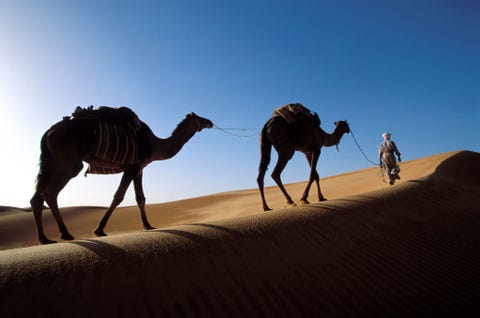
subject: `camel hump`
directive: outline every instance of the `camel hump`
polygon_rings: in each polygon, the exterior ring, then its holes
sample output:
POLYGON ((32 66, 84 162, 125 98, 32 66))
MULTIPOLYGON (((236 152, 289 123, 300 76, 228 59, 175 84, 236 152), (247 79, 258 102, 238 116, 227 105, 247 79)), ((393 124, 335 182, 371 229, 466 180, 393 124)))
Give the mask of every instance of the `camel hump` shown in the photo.
POLYGON ((117 108, 105 106, 101 106, 96 109, 91 106, 85 108, 77 106, 75 110, 72 114, 72 119, 85 119, 94 120, 111 123, 124 124, 134 124, 135 127, 141 127, 141 122, 136 114, 130 108, 126 107, 119 107, 117 108))
POLYGON ((289 124, 295 123, 299 121, 309 120, 313 121, 319 125, 320 125, 320 120, 317 113, 312 113, 308 108, 303 105, 299 103, 290 103, 292 104, 287 104, 278 108, 273 111, 272 117, 280 116, 284 118, 289 124))

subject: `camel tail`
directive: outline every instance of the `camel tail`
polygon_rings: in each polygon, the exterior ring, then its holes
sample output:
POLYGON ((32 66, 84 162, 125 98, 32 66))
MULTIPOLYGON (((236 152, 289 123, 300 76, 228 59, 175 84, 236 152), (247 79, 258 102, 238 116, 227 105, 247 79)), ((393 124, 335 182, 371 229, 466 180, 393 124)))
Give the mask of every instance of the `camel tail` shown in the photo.
POLYGON ((271 160, 271 154, 272 144, 267 135, 267 130, 268 122, 263 128, 261 132, 260 139, 260 156, 261 154, 260 160, 259 171, 265 173, 271 160))
POLYGON ((49 149, 46 142, 46 138, 48 130, 42 137, 40 144, 40 150, 41 150, 39 166, 39 172, 36 179, 36 190, 42 189, 48 182, 51 176, 51 171, 52 157, 49 149))

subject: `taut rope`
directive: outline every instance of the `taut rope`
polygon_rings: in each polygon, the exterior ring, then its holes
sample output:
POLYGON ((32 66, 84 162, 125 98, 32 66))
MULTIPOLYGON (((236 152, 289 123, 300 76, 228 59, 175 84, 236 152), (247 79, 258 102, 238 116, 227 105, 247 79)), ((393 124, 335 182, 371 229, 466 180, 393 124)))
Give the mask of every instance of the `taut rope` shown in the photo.
POLYGON ((244 139, 255 136, 258 136, 258 133, 246 134, 247 131, 257 131, 261 129, 255 128, 224 128, 217 126, 219 125, 214 124, 214 128, 223 132, 229 135, 237 137, 244 139), (243 134, 238 134, 230 131, 241 131, 242 133, 243 134))

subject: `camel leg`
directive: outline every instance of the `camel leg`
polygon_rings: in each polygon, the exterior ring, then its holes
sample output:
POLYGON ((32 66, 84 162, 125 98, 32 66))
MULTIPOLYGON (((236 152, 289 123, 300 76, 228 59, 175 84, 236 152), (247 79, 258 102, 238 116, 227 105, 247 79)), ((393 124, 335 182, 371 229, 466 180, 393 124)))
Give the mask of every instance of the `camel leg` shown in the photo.
POLYGON ((149 230, 156 229, 150 225, 147 219, 145 208, 145 198, 143 190, 142 179, 143 173, 141 172, 134 177, 133 181, 137 204, 140 210, 141 215, 141 219, 145 230, 149 230))
POLYGON ((269 162, 265 160, 261 160, 261 162, 259 168, 259 173, 257 178, 257 182, 261 196, 263 208, 264 211, 268 211, 273 210, 267 205, 264 193, 264 181, 265 173, 266 173, 269 162))
POLYGON ((318 198, 319 202, 328 200, 323 196, 323 195, 321 191, 319 179, 320 179, 317 171, 316 170, 315 180, 317 188, 318 198))
POLYGON ((268 133, 266 128, 263 128, 260 139, 260 163, 258 169, 259 173, 257 177, 257 182, 261 196, 263 209, 266 212, 272 209, 267 205, 264 193, 264 177, 271 159, 271 154, 272 144, 268 137, 268 133))
POLYGON ((43 211, 43 203, 46 201, 55 219, 60 232, 61 232, 61 238, 65 240, 73 240, 74 238, 69 232, 62 218, 58 207, 57 198, 59 193, 65 186, 71 178, 75 176, 81 171, 83 165, 81 162, 77 165, 70 166, 71 169, 62 169, 62 171, 55 171, 49 181, 47 186, 42 189, 37 189, 37 190, 31 200, 32 210, 34 214, 39 240, 41 244, 46 244, 55 243, 55 241, 49 240, 46 236, 43 231, 42 217, 43 211))
POLYGON ((301 204, 309 204, 308 197, 311 185, 315 179, 316 182, 316 178, 315 178, 318 174, 316 171, 316 166, 319 156, 320 155, 316 152, 312 153, 306 153, 306 157, 309 163, 310 167, 310 171, 309 180, 303 194, 301 199, 300 200, 301 204))
POLYGON ((137 170, 128 170, 130 171, 125 171, 123 175, 119 186, 114 196, 111 204, 97 226, 93 233, 97 236, 106 236, 104 229, 110 217, 114 210, 123 200, 126 192, 130 184, 137 172, 137 170))
POLYGON ((42 216, 43 212, 43 205, 45 200, 49 206, 61 233, 61 238, 67 240, 72 240, 73 236, 68 231, 60 214, 57 201, 58 194, 63 189, 70 179, 76 176, 84 166, 81 161, 60 160, 54 161, 52 155, 48 152, 42 156, 45 161, 41 166, 38 177, 37 188, 30 201, 36 225, 39 242, 45 244, 55 243, 55 241, 49 240, 46 236, 43 230, 42 216))
POLYGON ((60 192, 71 179, 76 176, 80 172, 84 165, 80 162, 75 166, 75 165, 68 169, 60 171, 57 170, 54 175, 51 179, 49 184, 43 193, 43 197, 48 205, 55 219, 59 229, 61 233, 61 238, 65 240, 73 240, 74 238, 68 231, 66 226, 63 221, 62 217, 59 210, 58 203, 57 199, 60 192))
POLYGON ((312 176, 313 165, 312 164, 313 156, 311 152, 306 152, 305 154, 306 158, 311 170, 308 182, 303 194, 300 200, 300 203, 303 205, 311 203, 308 200, 308 196, 311 185, 313 183, 314 179, 312 176))
POLYGON ((43 228, 42 218, 43 210, 43 206, 44 200, 40 192, 36 191, 30 201, 32 209, 34 216, 37 232, 39 242, 42 244, 46 244, 55 243, 55 241, 49 240, 44 233, 43 228))
POLYGON ((258 178, 257 177, 257 182, 261 196, 263 209, 264 211, 268 211, 273 210, 267 205, 264 192, 264 180, 265 172, 267 171, 262 171, 261 173, 260 171, 258 178))
POLYGON ((292 153, 280 154, 279 152, 279 155, 277 163, 271 175, 273 179, 277 184, 284 195, 289 205, 294 205, 294 203, 284 187, 280 176, 286 165, 293 155, 293 151, 292 153))
POLYGON ((59 230, 61 233, 61 238, 65 240, 73 240, 74 238, 68 231, 66 227, 60 214, 58 206, 57 199, 58 194, 56 195, 51 195, 53 196, 45 195, 45 200, 47 203, 57 223, 59 230))
POLYGON ((311 169, 310 174, 309 180, 306 188, 300 201, 302 205, 303 204, 309 204, 308 197, 311 185, 314 181, 315 181, 317 188, 318 197, 319 201, 324 201, 326 200, 321 192, 319 180, 319 176, 317 171, 316 168, 320 154, 305 153, 306 157, 311 169))

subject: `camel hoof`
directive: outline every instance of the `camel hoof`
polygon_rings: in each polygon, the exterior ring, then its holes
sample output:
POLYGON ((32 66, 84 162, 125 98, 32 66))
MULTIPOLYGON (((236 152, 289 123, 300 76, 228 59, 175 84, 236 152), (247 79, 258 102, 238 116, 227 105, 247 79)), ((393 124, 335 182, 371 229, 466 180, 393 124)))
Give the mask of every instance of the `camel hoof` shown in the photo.
POLYGON ((107 234, 101 229, 96 229, 93 233, 95 236, 100 237, 107 236, 107 234))
POLYGON ((45 237, 46 238, 43 238, 39 240, 40 244, 44 245, 49 244, 53 244, 58 242, 51 240, 50 240, 45 237))
POLYGON ((267 206, 265 207, 263 207, 263 211, 266 212, 274 210, 272 209, 267 206))
POLYGON ((327 199, 323 197, 321 197, 320 199, 319 197, 319 202, 326 201, 327 201, 327 199))
POLYGON ((66 240, 74 240, 74 238, 71 234, 67 232, 67 233, 61 235, 61 239, 66 240))
POLYGON ((303 199, 300 200, 300 205, 307 205, 311 203, 307 200, 303 199))
POLYGON ((150 226, 145 226, 144 229, 146 231, 158 229, 154 227, 149 225, 150 226))
POLYGON ((294 203, 288 203, 286 207, 286 208, 295 207, 298 205, 294 203))

